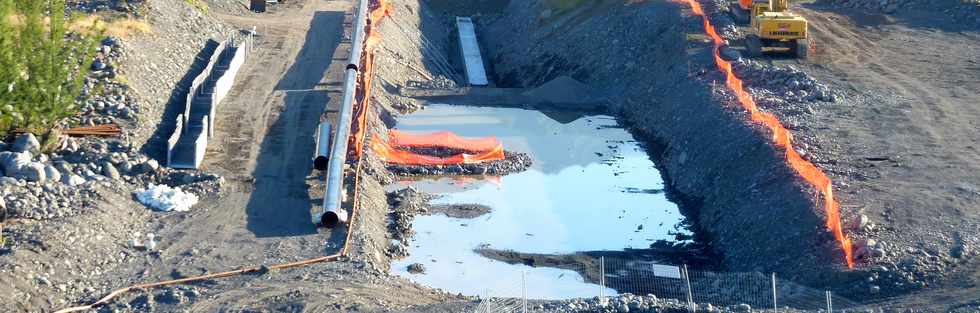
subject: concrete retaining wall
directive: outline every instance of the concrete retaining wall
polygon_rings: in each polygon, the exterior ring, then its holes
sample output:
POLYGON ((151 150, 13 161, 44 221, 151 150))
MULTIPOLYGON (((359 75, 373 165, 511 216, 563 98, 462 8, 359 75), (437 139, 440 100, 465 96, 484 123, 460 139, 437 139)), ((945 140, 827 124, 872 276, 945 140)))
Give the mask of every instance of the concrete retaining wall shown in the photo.
POLYGON ((176 168, 198 168, 202 164, 209 138, 214 136, 215 118, 218 105, 230 91, 240 69, 245 61, 248 49, 251 45, 252 35, 246 35, 239 38, 231 38, 221 43, 210 58, 204 70, 192 82, 184 106, 183 112, 178 119, 177 127, 167 143, 167 154, 168 166, 176 168), (193 116, 194 109, 207 105, 207 113, 202 116, 193 116), (232 54, 227 64, 223 64, 230 52, 232 54))

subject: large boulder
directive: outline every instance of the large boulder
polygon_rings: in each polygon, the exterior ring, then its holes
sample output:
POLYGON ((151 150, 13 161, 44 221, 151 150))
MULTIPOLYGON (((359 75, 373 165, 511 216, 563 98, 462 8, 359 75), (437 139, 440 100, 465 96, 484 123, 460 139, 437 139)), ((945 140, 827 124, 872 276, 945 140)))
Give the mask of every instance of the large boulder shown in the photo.
POLYGON ((20 135, 15 141, 12 148, 12 152, 26 152, 35 153, 35 154, 40 152, 41 144, 38 140, 34 135, 30 133, 25 133, 27 134, 20 135))
POLYGON ((42 163, 31 162, 21 168, 14 177, 20 179, 30 182, 43 182, 46 180, 45 167, 42 163))
POLYGON ((30 152, 22 152, 18 153, 14 152, 8 152, 0 152, 0 166, 7 177, 15 177, 21 169, 31 163, 32 163, 32 156, 30 152))

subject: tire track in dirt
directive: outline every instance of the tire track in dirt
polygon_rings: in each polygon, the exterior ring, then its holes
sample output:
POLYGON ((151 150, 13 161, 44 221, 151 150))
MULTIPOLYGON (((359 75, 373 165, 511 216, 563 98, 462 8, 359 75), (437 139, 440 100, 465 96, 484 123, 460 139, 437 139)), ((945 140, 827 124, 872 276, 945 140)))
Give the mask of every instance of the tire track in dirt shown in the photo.
MULTIPOLYGON (((917 251, 946 255, 958 248, 961 236, 977 238, 980 209, 980 197, 961 190, 972 190, 980 184, 980 159, 976 153, 980 135, 977 128, 980 110, 975 104, 980 102, 978 70, 970 66, 980 57, 980 34, 965 32, 945 32, 940 29, 924 27, 925 21, 850 12, 845 15, 817 8, 800 10, 811 22, 811 34, 819 52, 806 65, 808 73, 848 91, 849 96, 840 105, 827 109, 819 124, 842 136, 833 141, 844 166, 840 173, 860 173, 845 190, 880 227, 872 236, 889 244, 887 261, 902 264, 919 259, 917 251), (860 160, 868 156, 884 156, 896 162, 891 166, 868 166, 860 160)), ((975 257, 951 261, 960 265, 926 269, 927 275, 933 275, 938 281, 911 295, 895 297, 879 303, 884 306, 944 310, 964 301, 974 301, 980 276, 980 265, 975 257)))

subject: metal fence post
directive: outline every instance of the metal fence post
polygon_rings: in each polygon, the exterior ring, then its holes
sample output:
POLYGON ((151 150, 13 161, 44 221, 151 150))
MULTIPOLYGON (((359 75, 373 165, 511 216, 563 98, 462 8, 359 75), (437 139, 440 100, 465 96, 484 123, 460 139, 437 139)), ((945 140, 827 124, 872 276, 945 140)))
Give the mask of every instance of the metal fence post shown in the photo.
POLYGON ((523 313, 527 313, 527 296, 526 275, 526 270, 522 271, 522 311, 523 313))
POLYGON ((776 275, 773 271, 773 273, 771 273, 772 291, 773 299, 773 306, 774 312, 778 313, 777 294, 776 279, 776 275))
POLYGON ((831 291, 825 291, 826 300, 826 304, 828 313, 832 313, 833 312, 832 297, 831 291))
POLYGON ((696 307, 693 300, 693 296, 689 274, 688 268, 685 263, 683 266, 683 277, 685 281, 687 289, 687 299, 688 303, 689 311, 693 313, 696 312, 696 307))
POLYGON ((605 267, 604 256, 600 256, 600 282, 599 299, 600 303, 604 305, 606 301, 604 293, 604 289, 606 288, 605 277, 605 267))

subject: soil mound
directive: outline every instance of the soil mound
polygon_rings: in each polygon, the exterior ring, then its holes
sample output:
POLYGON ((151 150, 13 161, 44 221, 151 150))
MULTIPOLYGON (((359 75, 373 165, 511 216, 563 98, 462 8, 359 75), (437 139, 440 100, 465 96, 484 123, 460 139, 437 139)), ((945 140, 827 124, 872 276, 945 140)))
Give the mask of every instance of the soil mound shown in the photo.
POLYGON ((593 88, 568 76, 560 76, 538 87, 530 90, 523 93, 524 96, 530 97, 537 101, 567 106, 593 106, 602 100, 593 88))

